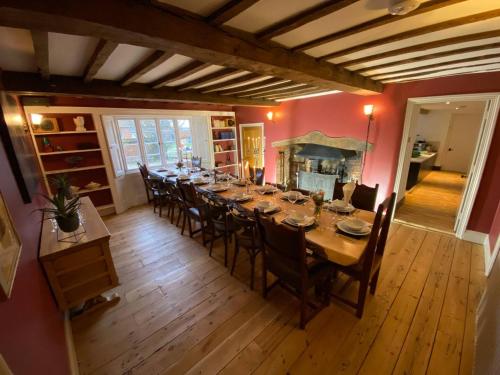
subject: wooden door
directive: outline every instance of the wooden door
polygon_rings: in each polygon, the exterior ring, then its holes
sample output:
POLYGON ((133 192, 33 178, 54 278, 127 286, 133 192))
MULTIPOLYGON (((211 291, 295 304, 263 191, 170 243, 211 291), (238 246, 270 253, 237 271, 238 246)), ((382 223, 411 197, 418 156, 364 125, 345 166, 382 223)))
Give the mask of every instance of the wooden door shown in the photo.
POLYGON ((262 168, 264 165, 264 132, 262 123, 255 124, 240 124, 240 137, 241 157, 243 165, 245 165, 247 161, 249 168, 262 168))

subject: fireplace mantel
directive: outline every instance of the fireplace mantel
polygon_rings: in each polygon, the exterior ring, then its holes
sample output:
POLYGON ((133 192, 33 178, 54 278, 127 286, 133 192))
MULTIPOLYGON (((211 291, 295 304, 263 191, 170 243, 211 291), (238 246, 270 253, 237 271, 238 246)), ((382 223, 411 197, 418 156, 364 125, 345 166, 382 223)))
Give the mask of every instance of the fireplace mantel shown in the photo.
MULTIPOLYGON (((365 141, 350 137, 330 137, 319 131, 312 131, 302 136, 276 141, 272 143, 272 147, 279 148, 285 148, 293 145, 304 144, 314 144, 338 148, 348 150, 361 151, 365 151, 365 141)), ((368 150, 371 150, 373 146, 371 143, 368 143, 368 150)))

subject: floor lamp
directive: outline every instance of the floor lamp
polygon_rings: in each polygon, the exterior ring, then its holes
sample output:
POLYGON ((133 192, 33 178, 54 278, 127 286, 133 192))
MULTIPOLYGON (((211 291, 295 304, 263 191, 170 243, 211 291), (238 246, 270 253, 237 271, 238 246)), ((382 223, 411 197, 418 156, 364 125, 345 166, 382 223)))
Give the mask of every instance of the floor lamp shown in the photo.
POLYGON ((366 159, 366 155, 368 150, 368 144, 370 128, 373 119, 373 115, 374 105, 372 104, 366 104, 368 105, 364 105, 364 113, 368 118, 367 132, 366 136, 365 147, 362 164, 360 178, 361 185, 363 182, 363 176, 366 159))

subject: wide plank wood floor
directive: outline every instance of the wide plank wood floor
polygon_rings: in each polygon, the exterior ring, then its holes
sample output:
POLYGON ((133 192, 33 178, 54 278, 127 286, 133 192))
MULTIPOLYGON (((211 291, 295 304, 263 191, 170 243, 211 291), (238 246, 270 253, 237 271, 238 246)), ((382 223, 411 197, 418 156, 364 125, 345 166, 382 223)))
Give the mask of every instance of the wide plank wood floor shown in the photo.
POLYGON ((404 202, 396 211, 395 218, 405 222, 445 231, 453 232, 458 210, 466 180, 460 173, 444 171, 431 171, 424 179, 410 190, 406 192, 404 202))
MULTIPOLYGON (((234 278, 223 265, 222 243, 218 244, 211 259, 199 240, 180 235, 180 231, 166 219, 154 215, 150 207, 142 206, 105 220, 111 234, 111 247, 121 284, 115 291, 122 299, 117 305, 73 320, 72 327, 81 374, 286 374, 472 374, 475 311, 484 285, 482 247, 446 235, 397 224, 392 226, 376 295, 369 297, 363 319, 358 320, 353 312, 339 303, 334 302, 313 319, 304 330, 298 329, 298 303, 292 296, 279 288, 274 289, 267 300, 248 288, 249 272, 248 258, 240 254, 234 278)), ((353 296, 358 286, 354 283, 343 292, 353 296)), ((342 279, 334 287, 340 290, 342 279)))

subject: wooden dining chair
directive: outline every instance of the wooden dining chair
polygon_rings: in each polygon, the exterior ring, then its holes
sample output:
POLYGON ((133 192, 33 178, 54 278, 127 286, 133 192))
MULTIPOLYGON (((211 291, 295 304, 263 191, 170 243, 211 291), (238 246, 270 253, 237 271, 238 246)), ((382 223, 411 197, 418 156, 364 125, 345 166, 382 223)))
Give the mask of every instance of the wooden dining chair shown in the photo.
POLYGON ((304 329, 308 321, 312 319, 322 308, 328 305, 331 288, 332 265, 328 262, 317 257, 308 255, 306 251, 306 245, 305 232, 303 227, 294 228, 276 223, 274 218, 266 218, 255 209, 255 214, 260 234, 263 257, 262 268, 263 297, 266 298, 268 293, 274 286, 279 284, 294 295, 300 299, 300 328, 304 329), (322 297, 321 304, 314 303, 309 296, 309 291, 313 286, 316 291, 316 295, 322 297), (267 276, 268 270, 278 278, 271 286, 267 287, 267 276))
POLYGON ((228 257, 228 243, 231 239, 234 232, 234 226, 228 209, 227 202, 222 198, 215 194, 207 193, 204 197, 207 203, 207 224, 205 232, 210 236, 209 256, 212 256, 213 246, 217 239, 222 238, 224 245, 224 266, 227 267, 228 257))
POLYGON ((343 273, 349 276, 351 280, 359 281, 359 287, 357 301, 354 302, 338 295, 333 296, 356 309, 356 315, 360 318, 362 317, 365 305, 368 288, 370 288, 370 293, 374 294, 376 290, 378 280, 388 234, 390 227, 391 219, 395 204, 396 193, 392 193, 389 197, 384 200, 378 207, 370 236, 363 255, 359 262, 353 266, 347 266, 335 265, 335 270, 343 273))
POLYGON ((240 248, 244 248, 247 252, 249 256, 251 270, 250 289, 254 290, 255 268, 255 261, 257 256, 261 250, 261 246, 259 240, 259 236, 255 219, 249 216, 245 216, 242 211, 238 211, 236 207, 231 208, 231 220, 234 226, 235 249, 231 269, 231 275, 233 275, 235 268, 240 248))
POLYGON ((184 211, 183 202, 180 191, 175 183, 167 180, 165 182, 165 186, 168 196, 167 206, 168 205, 167 217, 169 217, 172 224, 174 223, 175 214, 175 210, 177 207, 177 219, 176 226, 179 226, 180 219, 184 211))
MULTIPOLYGON (((351 201, 354 207, 365 210, 370 211, 374 211, 379 185, 380 184, 376 184, 373 188, 363 184, 360 185, 356 183, 356 187, 351 198, 351 201)), ((345 183, 341 183, 336 180, 334 187, 333 199, 338 199, 342 200, 344 195, 343 190, 345 183)))
POLYGON ((151 187, 148 181, 150 178, 149 172, 146 165, 139 162, 137 162, 138 168, 142 178, 145 188, 148 204, 152 202, 154 198, 152 195, 151 187))
POLYGON ((153 208, 153 212, 156 213, 156 210, 159 209, 159 216, 162 217, 162 210, 168 203, 168 193, 165 184, 161 179, 157 179, 149 177, 145 180, 148 188, 151 192, 152 196, 153 208))
POLYGON ((201 232, 203 245, 207 244, 205 233, 206 218, 205 216, 206 204, 203 200, 199 198, 193 183, 184 183, 178 180, 177 181, 177 186, 180 192, 184 211, 181 234, 184 234, 187 221, 189 233, 191 238, 197 233, 201 232), (200 228, 196 230, 193 230, 192 221, 200 223, 200 228))
POLYGON ((250 176, 251 181, 256 185, 263 185, 265 173, 265 167, 261 168, 249 168, 250 176), (255 176, 254 174, 255 172, 255 176))

